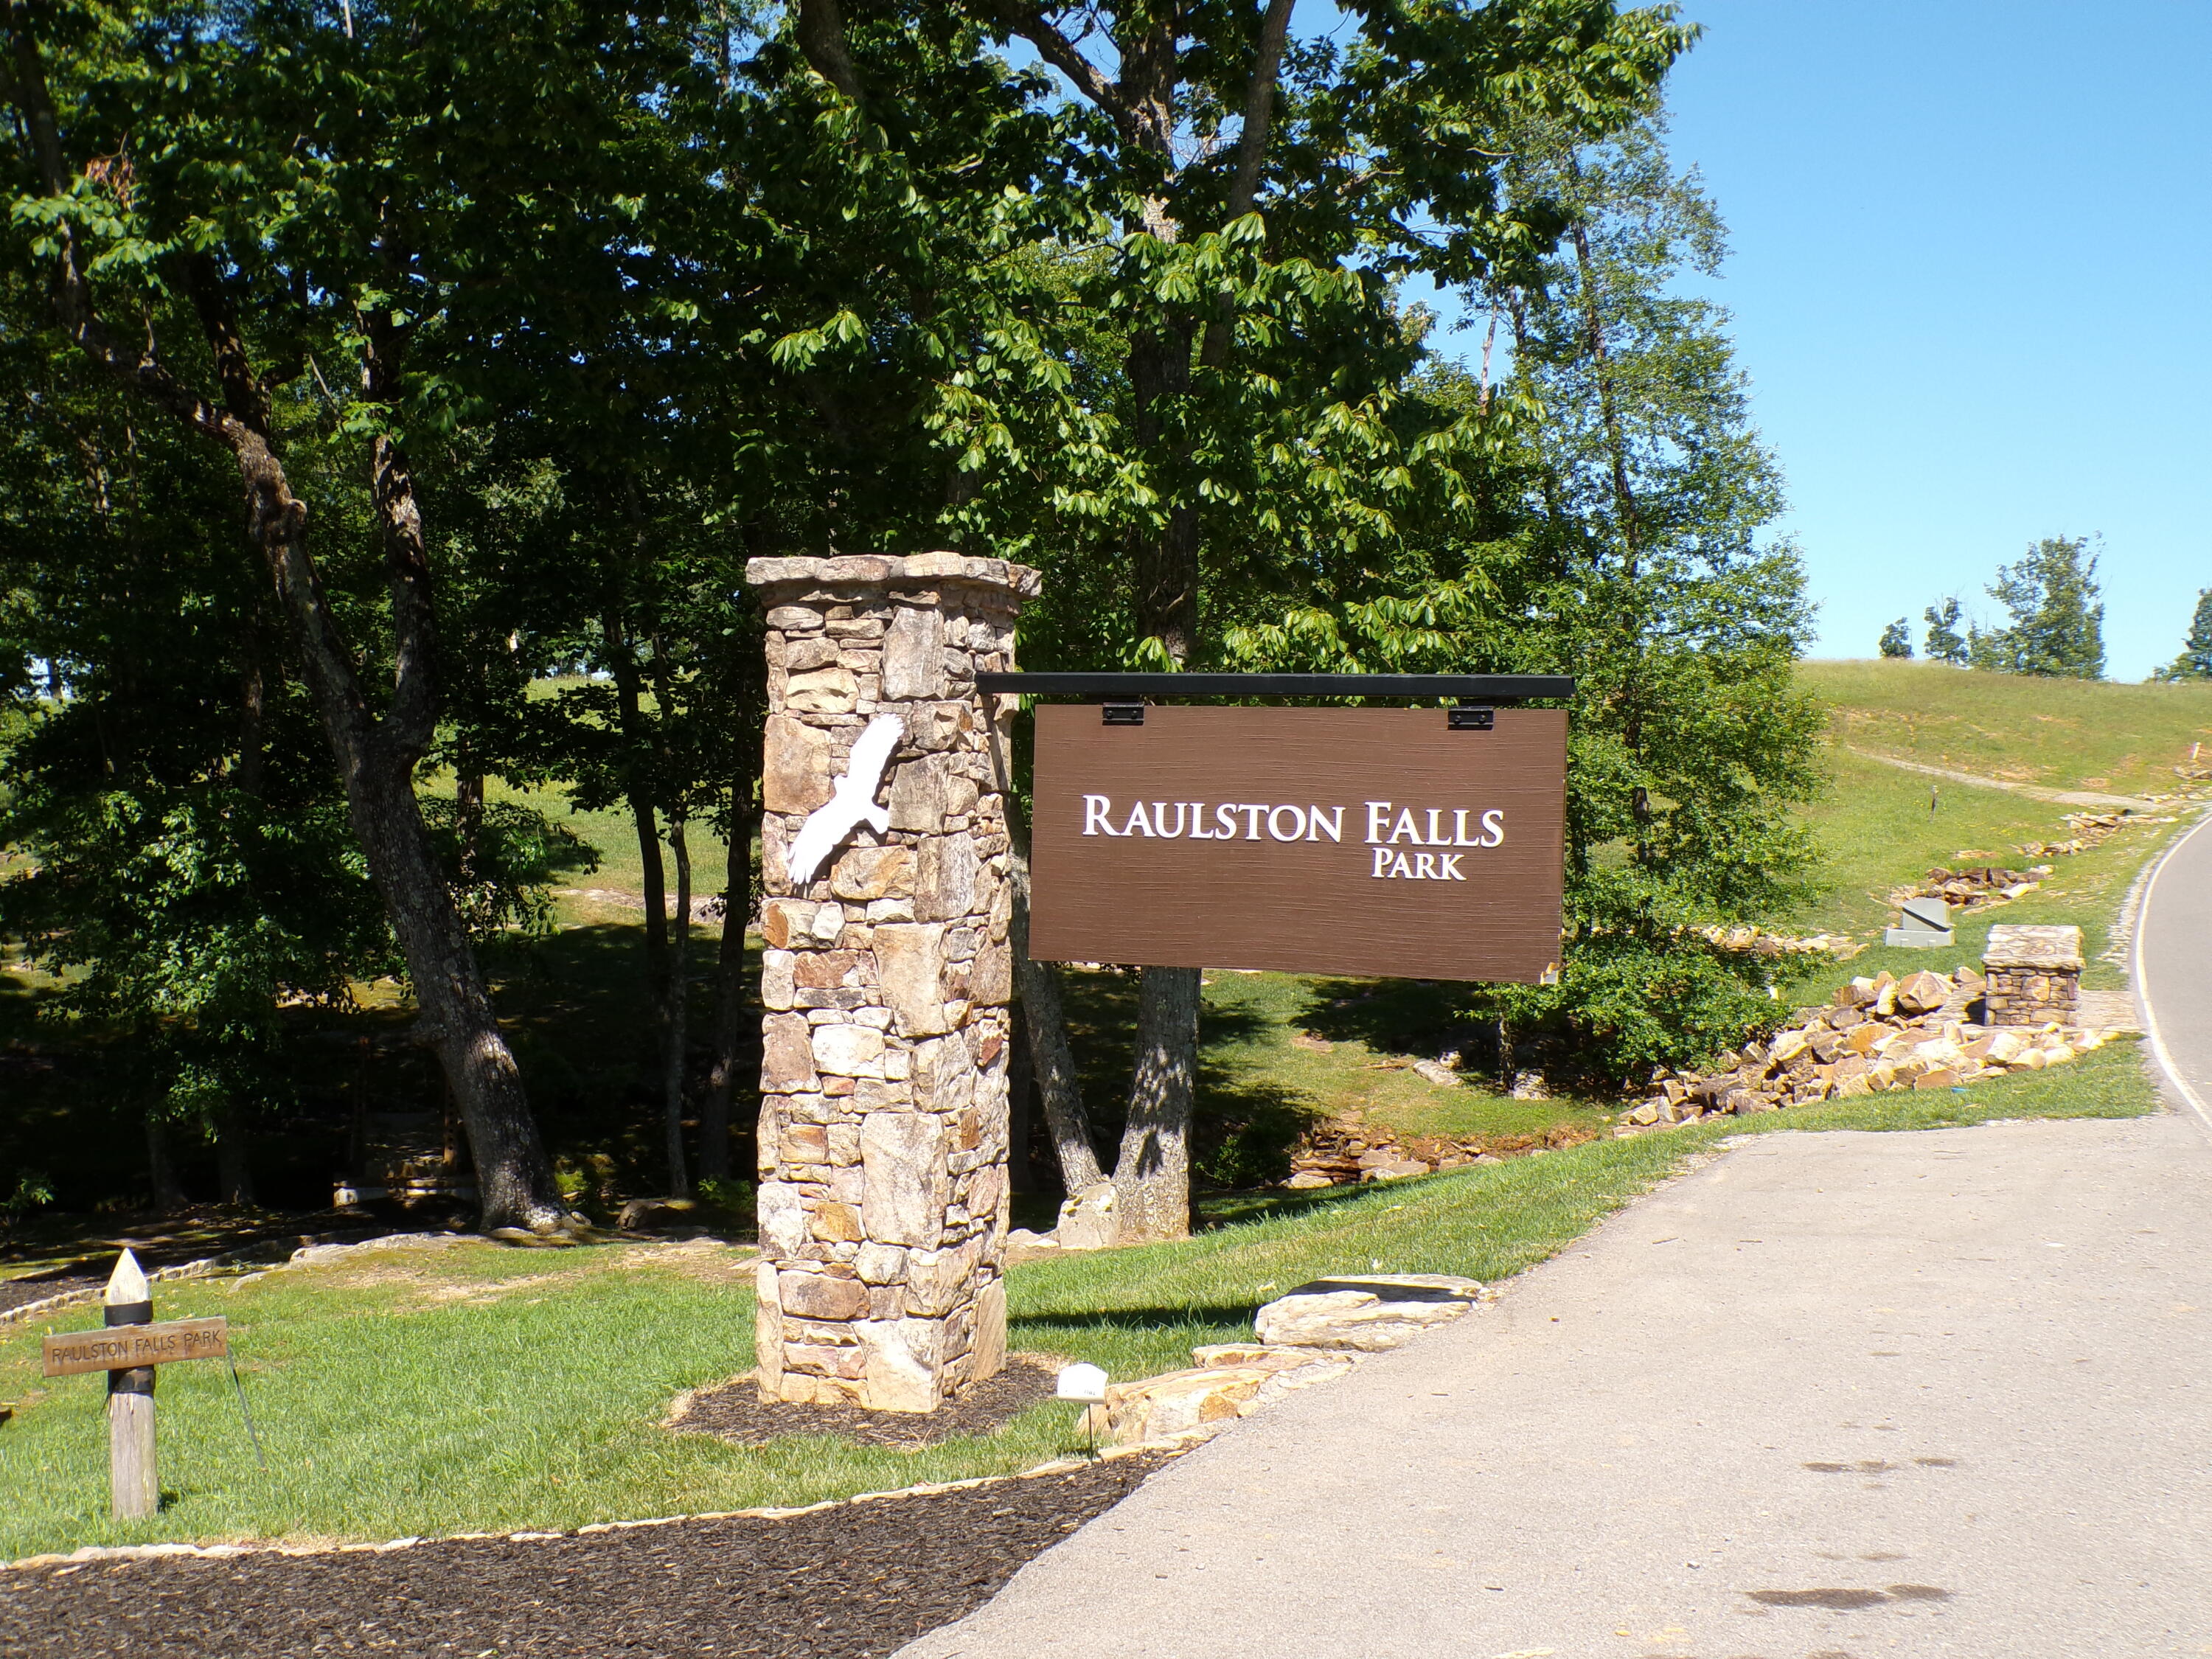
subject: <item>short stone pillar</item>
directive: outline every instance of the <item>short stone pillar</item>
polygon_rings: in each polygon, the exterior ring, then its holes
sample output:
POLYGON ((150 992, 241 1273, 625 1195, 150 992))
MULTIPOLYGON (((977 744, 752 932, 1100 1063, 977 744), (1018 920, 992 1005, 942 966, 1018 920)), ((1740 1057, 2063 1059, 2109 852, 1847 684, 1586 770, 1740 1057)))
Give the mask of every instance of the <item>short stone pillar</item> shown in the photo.
POLYGON ((763 777, 763 1056, 759 1142, 758 1382, 764 1399, 923 1413, 1002 1368, 1011 989, 1009 842, 987 711, 973 677, 1013 667, 1012 627, 1021 601, 1038 591, 1037 572, 1000 560, 933 554, 752 559, 745 574, 767 611, 768 701, 763 777))
POLYGON ((2081 929, 2073 926, 2000 925, 1991 927, 1982 961, 1986 976, 1984 1023, 1992 1026, 2038 1025, 2052 1020, 2072 1024, 2078 1006, 2080 975, 2084 964, 2081 929))

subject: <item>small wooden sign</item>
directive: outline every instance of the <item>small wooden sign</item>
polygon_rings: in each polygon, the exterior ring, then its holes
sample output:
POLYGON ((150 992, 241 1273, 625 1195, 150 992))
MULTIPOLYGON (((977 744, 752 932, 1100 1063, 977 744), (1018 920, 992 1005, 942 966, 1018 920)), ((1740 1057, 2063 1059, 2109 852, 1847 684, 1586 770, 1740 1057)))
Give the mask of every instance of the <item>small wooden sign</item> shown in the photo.
POLYGON ((1559 710, 1498 710, 1493 730, 1452 729, 1444 709, 1148 707, 1140 725, 1105 724, 1097 707, 1056 705, 1036 710, 1030 954, 1039 959, 1539 983, 1554 971, 1560 954, 1567 714, 1559 710))
POLYGON ((220 1316, 114 1327, 44 1337, 42 1346, 44 1376, 53 1376, 147 1367, 175 1361, 222 1357, 227 1354, 227 1320, 220 1316))

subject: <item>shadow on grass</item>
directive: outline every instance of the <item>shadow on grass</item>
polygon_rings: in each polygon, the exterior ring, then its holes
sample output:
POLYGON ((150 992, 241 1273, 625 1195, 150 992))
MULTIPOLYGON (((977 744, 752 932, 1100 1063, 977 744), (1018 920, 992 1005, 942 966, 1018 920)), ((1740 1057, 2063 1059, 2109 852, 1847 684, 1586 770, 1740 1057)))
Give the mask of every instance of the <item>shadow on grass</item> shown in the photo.
POLYGON ((1494 1048, 1488 1033, 1465 1008, 1465 988, 1439 981, 1328 979, 1313 981, 1302 1017, 1306 1030, 1331 1041, 1358 1041, 1378 1053, 1432 1056, 1445 1048, 1459 1048, 1470 1060, 1492 1059, 1494 1048))
MULTIPOLYGON (((1201 1182, 1216 1188, 1240 1188, 1280 1178, 1288 1173, 1291 1150, 1306 1126, 1322 1115, 1317 1105, 1301 1091, 1270 1081, 1254 1069, 1248 1050, 1268 1035, 1271 1024, 1257 1012, 1243 1006, 1208 1001, 1203 1009, 1191 1152, 1193 1169, 1201 1182)), ((1112 1168, 1126 1116, 1138 1012, 1139 974, 1132 969, 1071 971, 1064 975, 1070 1037, 1101 1163, 1112 1168)))
POLYGON ((1208 1231, 1274 1218, 1291 1218, 1326 1212, 1346 1202, 1371 1195, 1378 1189, 1375 1186, 1346 1184, 1297 1193, 1270 1190, 1241 1190, 1209 1196, 1197 1205, 1200 1222, 1208 1231))
POLYGON ((1112 1330, 1140 1334, 1161 1329, 1193 1325, 1248 1325, 1260 1302, 1241 1301, 1076 1312, 1022 1312, 1010 1315, 1010 1325, 1015 1332, 1028 1328, 1061 1330, 1112 1330))

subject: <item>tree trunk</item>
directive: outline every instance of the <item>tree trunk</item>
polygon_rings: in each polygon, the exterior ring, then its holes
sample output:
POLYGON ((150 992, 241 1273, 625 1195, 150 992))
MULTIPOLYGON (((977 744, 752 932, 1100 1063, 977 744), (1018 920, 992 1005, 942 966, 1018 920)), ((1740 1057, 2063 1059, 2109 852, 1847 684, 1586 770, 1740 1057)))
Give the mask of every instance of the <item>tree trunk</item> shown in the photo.
POLYGON ((662 1011, 664 1121, 670 1197, 681 1199, 691 1196, 683 1132, 688 1038, 688 964, 691 877, 685 817, 679 811, 670 813, 668 836, 677 871, 677 906, 662 1011))
POLYGON ((565 1220, 566 1210, 532 1116, 519 1069, 500 1031, 475 954, 432 851, 412 785, 412 766, 377 752, 361 754, 341 750, 351 821, 397 934, 421 1015, 415 1035, 434 1051, 468 1133, 484 1224, 552 1231, 565 1220))
POLYGON ((149 1109, 144 1121, 152 1206, 157 1213, 169 1213, 182 1208, 185 1200, 171 1153, 167 1122, 149 1109))
POLYGON ((478 862, 484 804, 485 773, 465 754, 457 770, 455 781, 455 830, 461 880, 465 888, 473 884, 478 862))
POLYGON ((258 1201, 252 1174, 250 1152, 252 1139, 247 1113, 236 1105, 226 1106, 216 1117, 216 1132, 219 1188, 222 1202, 235 1206, 252 1206, 258 1201))
POLYGON ((1091 1139, 1067 1032, 1060 980, 1055 964, 1032 961, 1029 951, 1030 880, 1028 834, 1002 767, 1001 786, 1006 809, 1013 903, 1009 937, 1018 996, 1029 1039, 1030 1055, 1065 1190, 1072 1195, 1104 1178, 1091 1139))
POLYGON ((665 993, 668 944, 665 873, 653 794, 641 772, 641 757, 648 747, 641 705, 641 680, 628 641, 611 618, 605 626, 611 648, 611 671, 616 683, 620 726, 630 753, 625 795, 632 814, 640 854, 645 913, 647 970, 650 1000, 657 1001, 665 993))
POLYGON ((1059 975, 1055 964, 1030 961, 1024 953, 1016 957, 1016 975, 1034 1073, 1064 1188, 1072 1195, 1104 1178, 1091 1138, 1067 1033, 1059 975))
POLYGON ((1122 1242, 1170 1240, 1188 1237, 1188 1140, 1193 1102, 1199 1016, 1200 969, 1148 966, 1141 977, 1135 1063, 1127 1117, 1114 1178, 1116 1214, 1122 1242))
POLYGON ((721 938, 718 951, 716 1007, 713 1058, 701 1111, 701 1178, 727 1179, 732 1174, 729 1139, 730 1113, 739 1049, 747 1015, 745 935, 750 919, 751 888, 751 848, 756 815, 733 805, 729 831, 721 938))

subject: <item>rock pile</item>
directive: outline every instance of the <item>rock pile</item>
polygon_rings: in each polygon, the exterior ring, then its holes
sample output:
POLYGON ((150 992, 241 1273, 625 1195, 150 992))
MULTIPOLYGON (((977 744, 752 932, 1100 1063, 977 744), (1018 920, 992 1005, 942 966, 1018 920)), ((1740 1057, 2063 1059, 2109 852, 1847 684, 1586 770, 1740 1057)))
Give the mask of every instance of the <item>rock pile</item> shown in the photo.
POLYGON ((1310 1190, 1344 1183, 1396 1179, 1578 1144, 1595 1137, 1589 1129, 1559 1125, 1540 1135, 1401 1138, 1387 1128, 1355 1118, 1337 1118, 1310 1131, 1292 1154, 1292 1175, 1282 1184, 1290 1190, 1310 1190))
POLYGON ((1703 926, 1693 931, 1722 949, 1747 952, 1765 957, 1805 955, 1828 955, 1844 960, 1865 949, 1864 945, 1843 933, 1818 933, 1806 937, 1769 933, 1754 925, 1741 924, 1731 926, 1703 926))
POLYGON ((1916 897, 1938 897, 1957 909, 1971 908, 2002 900, 2015 899, 2039 888, 2041 879, 2052 872, 2050 866, 2040 866, 2024 871, 1990 866, 1955 869, 1939 866, 1929 870, 1924 881, 1893 890, 1890 901, 1897 905, 1916 897))
POLYGON ((1677 1126, 1723 1114, 1743 1115, 1906 1088, 1936 1089, 2067 1062, 2108 1041, 2112 1033, 2047 1022, 2037 1027, 1992 1026, 1973 1018, 1984 988, 1982 975, 1963 965, 1950 975, 1924 970, 1899 981, 1888 973, 1855 979, 1837 992, 1832 1006, 1801 1010, 1797 1022, 1769 1039, 1721 1056, 1709 1070, 1659 1075, 1655 1093, 1630 1111, 1616 1133, 1677 1126))
POLYGON ((1092 1432, 1113 1445, 1205 1438, 1291 1391, 1340 1376, 1365 1354, 1396 1348, 1425 1332, 1462 1317, 1476 1304, 1497 1299, 1498 1292, 1474 1279, 1452 1275, 1372 1273, 1338 1276, 1306 1284, 1259 1309, 1255 1317, 1257 1342, 1213 1345, 1193 1349, 1194 1367, 1107 1388, 1103 1405, 1091 1407, 1086 1420, 1092 1432))

